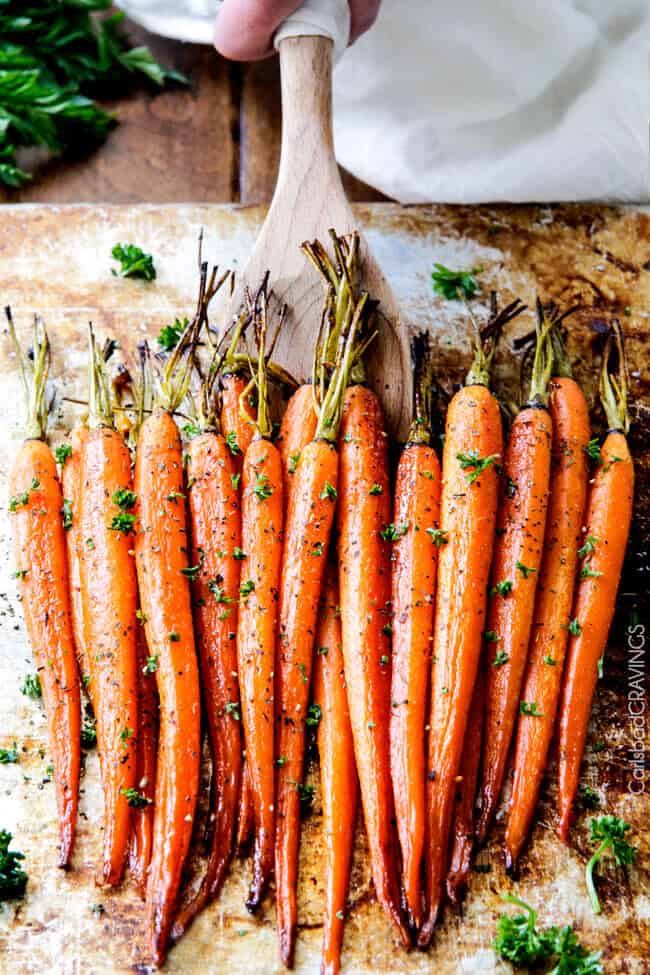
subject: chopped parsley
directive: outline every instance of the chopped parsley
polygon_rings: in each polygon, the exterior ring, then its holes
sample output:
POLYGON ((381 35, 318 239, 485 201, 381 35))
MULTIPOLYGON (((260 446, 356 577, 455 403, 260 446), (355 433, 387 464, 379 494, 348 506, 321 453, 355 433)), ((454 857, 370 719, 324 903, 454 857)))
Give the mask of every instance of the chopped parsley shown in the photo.
POLYGON ((322 718, 322 711, 319 705, 313 702, 308 708, 307 715, 305 722, 307 726, 317 726, 322 718))
POLYGON ((126 747, 127 741, 133 737, 134 733, 133 729, 127 726, 128 727, 123 728, 119 735, 120 740, 122 744, 126 747))
POLYGON ((588 535, 584 544, 578 551, 578 557, 582 559, 594 552, 599 540, 598 537, 592 535, 588 535))
POLYGON ((0 764, 13 764, 18 763, 19 757, 17 748, 17 744, 14 740, 12 748, 8 749, 0 748, 0 764))
POLYGON ((288 463, 288 474, 294 474, 296 470, 301 456, 301 452, 299 451, 289 456, 288 463))
POLYGON ((434 292, 447 300, 459 300, 463 299, 470 300, 479 292, 480 288, 475 276, 482 272, 483 268, 479 266, 474 267, 468 270, 452 270, 440 263, 434 263, 434 268, 431 275, 434 292))
POLYGON ((233 559, 240 561, 247 558, 247 554, 239 547, 235 546, 232 555, 233 559))
POLYGON ((231 716, 235 721, 241 721, 241 714, 239 702, 235 701, 227 702, 224 707, 224 714, 231 716))
POLYGON ((0 830, 0 901, 5 901, 20 898, 24 895, 29 875, 19 866, 25 858, 23 853, 14 850, 10 851, 9 846, 12 839, 12 834, 5 830, 0 830))
POLYGON ((37 673, 26 675, 21 691, 22 694, 33 699, 37 699, 42 697, 42 688, 39 674, 37 673))
POLYGON ((233 456, 235 456, 241 453, 241 450, 238 444, 237 439, 236 431, 230 431, 225 438, 227 446, 233 456))
POLYGON ((588 862, 585 873, 588 892, 593 909, 596 914, 601 913, 601 907, 595 886, 594 877, 594 871, 599 862, 608 851, 612 854, 617 865, 624 866, 635 862, 637 849, 628 843, 625 837, 631 828, 630 824, 614 815, 606 815, 590 820, 591 841, 598 844, 597 848, 588 862))
POLYGON ((569 633, 574 636, 579 636, 582 632, 582 627, 577 618, 575 618, 570 621, 567 628, 569 633))
POLYGON ((240 485, 241 475, 240 473, 236 473, 231 476, 231 484, 234 491, 238 490, 240 485))
POLYGON ((175 643, 180 642, 180 634, 176 631, 172 631, 168 633, 168 637, 169 641, 175 643))
POLYGON ((61 514, 63 527, 65 531, 69 531, 73 525, 73 521, 72 500, 64 498, 62 503, 61 514))
POLYGON ((274 491, 273 486, 269 483, 269 479, 267 475, 263 473, 257 473, 253 491, 260 501, 264 501, 271 497, 274 491))
POLYGON ((590 460, 598 464, 602 464, 602 459, 600 446, 597 438, 593 438, 588 442, 587 446, 583 448, 590 460))
POLYGON ((391 541, 391 542, 399 540, 408 531, 409 523, 404 523, 400 525, 391 524, 385 526, 380 532, 380 537, 385 541, 391 541))
POLYGON ((326 481, 323 490, 320 495, 320 499, 324 500, 328 497, 331 501, 335 501, 337 498, 337 490, 327 479, 326 481))
POLYGON ((172 350, 177 346, 182 334, 189 323, 189 319, 185 317, 182 321, 178 318, 175 318, 174 322, 163 327, 157 337, 157 345, 164 351, 168 352, 172 350))
POLYGON ((108 529, 126 535, 135 532, 134 525, 136 520, 136 516, 127 512, 122 511, 113 517, 108 529))
POLYGON ((539 708, 537 702, 532 702, 520 701, 519 710, 521 715, 529 716, 542 717, 543 713, 539 711, 539 708))
POLYGON ((143 793, 132 787, 121 788, 119 793, 126 797, 129 807, 137 809, 141 809, 152 803, 152 800, 143 793))
POLYGON ((140 248, 133 244, 116 244, 111 251, 111 255, 120 265, 119 270, 111 269, 114 276, 138 278, 149 281, 156 279, 156 271, 152 256, 146 253, 140 248))
POLYGON ((438 548, 444 545, 448 544, 449 539, 448 535, 448 531, 438 528, 427 528, 426 531, 430 536, 434 545, 438 548))
POLYGON ((383 487, 379 483, 375 482, 371 487, 369 491, 369 496, 378 496, 383 494, 383 487))
POLYGON ((508 662, 509 656, 505 651, 499 650, 496 654, 494 659, 492 662, 492 666, 497 667, 501 666, 508 662))
POLYGON ((465 479, 469 485, 474 484, 485 470, 495 465, 498 459, 498 454, 489 455, 483 458, 479 457, 477 450, 473 450, 466 453, 458 453, 456 456, 463 471, 465 471, 465 479))
POLYGON ((601 577, 603 573, 597 570, 592 569, 591 565, 588 560, 581 568, 580 577, 581 579, 592 578, 597 578, 601 577))
POLYGON ((513 582, 510 580, 502 580, 490 589, 489 595, 492 597, 498 594, 505 598, 512 590, 513 586, 513 582))
POLYGON ((113 503, 114 503, 124 511, 132 509, 137 501, 137 495, 129 489, 125 488, 121 488, 113 493, 112 498, 113 503))
POLYGON ((487 643, 492 643, 497 642, 501 639, 497 633, 493 630, 489 630, 484 632, 484 638, 487 643))
POLYGON ((250 594, 252 592, 256 589, 253 580, 249 580, 241 584, 240 589, 240 597, 245 601, 250 594))
POLYGON ((524 579, 526 579, 533 574, 536 573, 537 569, 532 567, 529 567, 519 561, 516 562, 516 567, 520 572, 524 579))
POLYGON ((63 468, 72 454, 72 449, 71 445, 67 443, 59 444, 55 449, 55 457, 58 464, 63 468))
POLYGON ((145 665, 143 668, 143 674, 151 674, 155 673, 158 669, 159 661, 159 654, 155 654, 150 656, 147 656, 145 665))

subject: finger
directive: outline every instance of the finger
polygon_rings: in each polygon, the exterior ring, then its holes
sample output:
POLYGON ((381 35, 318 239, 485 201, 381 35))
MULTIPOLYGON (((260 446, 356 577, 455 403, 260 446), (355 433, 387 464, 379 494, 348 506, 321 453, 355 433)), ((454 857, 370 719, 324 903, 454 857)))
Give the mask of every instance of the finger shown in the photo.
POLYGON ((349 43, 352 44, 373 25, 377 17, 379 9, 381 4, 381 0, 350 0, 351 25, 350 32, 350 39, 349 43))
POLYGON ((224 0, 216 21, 214 33, 214 44, 219 53, 229 59, 239 61, 252 61, 266 57, 273 53, 272 36, 280 24, 301 5, 300 0, 224 0))

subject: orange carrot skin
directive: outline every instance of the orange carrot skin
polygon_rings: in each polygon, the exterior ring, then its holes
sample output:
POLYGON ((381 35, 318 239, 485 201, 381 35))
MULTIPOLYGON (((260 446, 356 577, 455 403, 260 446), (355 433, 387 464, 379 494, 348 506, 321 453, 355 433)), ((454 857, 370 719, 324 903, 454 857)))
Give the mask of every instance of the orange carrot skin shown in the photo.
MULTIPOLYGON (((236 472, 241 472, 244 457, 254 437, 255 431, 254 425, 248 422, 242 417, 240 407, 240 397, 248 384, 248 378, 244 375, 235 373, 223 376, 220 381, 222 401, 220 423, 222 434, 227 439, 229 435, 233 436, 237 449, 233 454, 236 472)), ((256 416, 256 409, 247 403, 247 410, 253 420, 256 416)))
POLYGON ((338 455, 335 446, 323 440, 314 440, 304 448, 292 478, 291 493, 285 524, 283 561, 280 594, 279 632, 276 656, 276 676, 277 756, 281 758, 276 775, 276 833, 275 856, 276 900, 281 957, 288 968, 292 965, 297 923, 297 907, 296 894, 300 832, 300 799, 296 783, 302 783, 307 711, 311 679, 314 643, 320 597, 336 503, 338 476, 338 455))
POLYGON ((277 445, 280 451, 283 465, 285 498, 287 502, 290 495, 293 476, 290 469, 295 467, 298 458, 305 447, 314 440, 316 434, 317 418, 314 406, 314 392, 311 384, 304 384, 295 391, 289 400, 281 422, 277 445))
POLYGON ((530 828, 547 761, 554 730, 566 650, 577 566, 577 553, 580 543, 587 489, 588 469, 586 452, 590 431, 587 403, 579 387, 571 378, 558 378, 551 381, 549 405, 553 428, 552 468, 544 553, 540 572, 527 669, 521 696, 522 700, 537 703, 541 717, 521 715, 518 720, 514 762, 514 779, 505 840, 507 865, 511 868, 516 863, 530 828))
POLYGON ((72 514, 72 526, 65 532, 68 561, 68 571, 71 611, 77 658, 80 673, 83 679, 83 683, 92 701, 92 689, 90 685, 90 666, 84 641, 83 622, 83 613, 80 578, 80 555, 83 543, 80 528, 80 469, 82 448, 90 430, 84 426, 78 426, 73 430, 71 438, 72 453, 67 459, 61 471, 61 485, 64 499, 70 502, 72 514))
POLYGON ((625 436, 619 431, 609 433, 601 449, 602 462, 595 475, 588 497, 584 538, 592 536, 598 539, 595 549, 583 562, 583 571, 587 562, 591 571, 602 575, 583 578, 578 582, 572 616, 579 621, 582 631, 578 636, 570 636, 558 723, 559 782, 559 821, 558 834, 563 841, 567 842, 573 804, 578 785, 591 705, 598 678, 598 662, 606 649, 608 633, 614 615, 617 591, 631 523, 634 482, 634 468, 625 436))
POLYGON ((20 448, 9 475, 9 495, 18 498, 28 491, 27 503, 19 505, 11 515, 14 537, 14 552, 16 571, 26 571, 19 583, 26 626, 41 684, 48 725, 49 745, 54 772, 60 839, 59 866, 66 867, 70 861, 75 837, 80 767, 80 695, 69 594, 65 535, 61 519, 62 497, 54 459, 48 446, 42 441, 28 440, 20 448), (39 487, 29 487, 37 481, 39 487))
POLYGON ((461 780, 458 784, 452 831, 452 838, 450 859, 446 882, 447 895, 451 903, 458 904, 467 886, 474 840, 474 810, 482 749, 485 702, 485 676, 483 668, 479 665, 467 727, 460 770, 461 780))
POLYGON ((447 533, 448 542, 439 552, 432 672, 431 709, 427 785, 427 835, 425 839, 425 867, 427 914, 418 941, 423 948, 430 943, 441 904, 446 873, 454 794, 482 642, 486 613, 486 594, 493 547, 498 488, 495 464, 490 465, 473 484, 467 483, 470 472, 462 469, 457 455, 475 450, 480 458, 503 454, 502 431, 498 403, 486 387, 470 386, 459 391, 452 399, 447 413, 440 528, 447 533))
POLYGON ((145 629, 150 655, 159 657, 156 679, 160 702, 159 717, 159 748, 155 797, 153 846, 147 886, 147 919, 154 962, 159 965, 164 958, 184 863, 189 848, 198 792, 200 749, 200 704, 198 668, 194 638, 189 582, 182 570, 188 567, 186 522, 181 443, 177 427, 170 414, 156 409, 141 427, 136 456, 135 489, 138 496, 138 530, 134 541, 142 610, 146 618, 145 629))
POLYGON ((238 809, 236 839, 236 850, 241 854, 249 842, 253 832, 254 824, 253 802, 250 779, 247 762, 244 758, 242 763, 238 809))
POLYGON ((315 658, 313 696, 322 713, 317 735, 320 762, 321 794, 323 815, 322 832, 325 851, 325 907, 321 975, 338 975, 350 876, 358 801, 358 783, 346 689, 342 649, 341 624, 338 609, 339 600, 336 570, 329 567, 326 577, 316 640, 317 653, 315 658))
POLYGON ((122 511, 112 498, 117 490, 131 488, 131 462, 129 450, 121 435, 108 427, 90 430, 81 453, 81 492, 79 516, 81 537, 84 541, 80 562, 80 575, 85 643, 91 671, 104 804, 104 859, 101 875, 102 881, 114 886, 120 881, 128 849, 132 813, 125 792, 136 787, 136 747, 138 731, 136 626, 137 588, 135 565, 132 553, 133 534, 110 529, 112 519, 122 511))
POLYGON ((552 423, 550 413, 544 408, 524 408, 513 422, 505 454, 502 488, 498 517, 498 529, 491 575, 491 591, 486 630, 499 638, 487 645, 485 740, 480 799, 481 812, 477 826, 477 836, 481 843, 484 839, 498 804, 519 707, 544 541, 550 474, 552 423), (505 581, 511 584, 510 592, 503 596, 493 588, 505 581), (496 654, 506 654, 505 663, 495 663, 496 654))
POLYGON ((157 722, 158 700, 154 673, 150 673, 147 666, 148 650, 143 623, 137 627, 136 640, 138 672, 138 734, 136 746, 136 787, 148 802, 144 807, 132 809, 132 820, 128 867, 131 876, 141 897, 145 896, 147 872, 151 857, 153 829, 157 749, 157 722))
POLYGON ((390 735, 391 765, 396 817, 403 861, 403 883, 411 926, 418 927, 421 919, 421 866, 425 826, 425 727, 431 659, 434 603, 438 548, 427 529, 439 529, 441 479, 439 462, 435 450, 424 443, 411 443, 403 450, 398 467, 395 489, 394 525, 409 527, 393 545, 392 577, 393 645, 390 735))
POLYGON ((247 554, 246 568, 242 572, 243 595, 239 606, 238 647, 238 668, 247 765, 251 783, 255 823, 255 839, 253 878, 247 904, 248 910, 255 911, 260 904, 273 872, 275 816, 274 737, 274 675, 282 553, 283 497, 281 456, 276 447, 267 440, 255 438, 245 454, 242 477, 242 548, 247 554), (256 486, 267 496, 262 498, 255 493, 256 486), (249 582, 253 587, 247 594, 249 582))
POLYGON ((198 892, 182 907, 174 925, 173 938, 179 937, 206 903, 218 894, 227 872, 232 856, 239 791, 242 746, 239 715, 239 692, 237 680, 237 605, 239 597, 240 567, 246 572, 247 559, 241 559, 241 517, 235 465, 224 437, 208 432, 195 437, 189 444, 188 489, 192 540, 192 564, 200 568, 192 586, 193 590, 199 663, 213 765, 214 817, 211 848, 206 873, 198 892))
POLYGON ((410 940, 401 912, 398 878, 398 843, 393 821, 394 811, 390 770, 390 743, 389 738, 391 670, 390 665, 390 546, 379 534, 391 520, 386 433, 381 405, 374 393, 362 386, 351 386, 346 392, 340 436, 340 455, 338 517, 339 543, 338 552, 343 650, 351 724, 374 883, 378 899, 395 925, 404 944, 410 940))

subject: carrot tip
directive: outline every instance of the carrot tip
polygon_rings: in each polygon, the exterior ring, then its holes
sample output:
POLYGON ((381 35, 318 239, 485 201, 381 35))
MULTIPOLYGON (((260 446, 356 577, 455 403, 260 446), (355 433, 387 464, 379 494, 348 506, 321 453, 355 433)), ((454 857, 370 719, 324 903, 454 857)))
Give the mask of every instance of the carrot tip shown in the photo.
POLYGON ((280 954, 281 960, 284 966, 289 969, 293 968, 294 958, 295 932, 295 926, 292 925, 289 930, 282 930, 280 933, 280 954))
POLYGON ((430 909, 427 917, 418 935, 417 944, 419 948, 428 948, 432 942, 434 930, 437 922, 440 908, 438 904, 434 904, 430 909))

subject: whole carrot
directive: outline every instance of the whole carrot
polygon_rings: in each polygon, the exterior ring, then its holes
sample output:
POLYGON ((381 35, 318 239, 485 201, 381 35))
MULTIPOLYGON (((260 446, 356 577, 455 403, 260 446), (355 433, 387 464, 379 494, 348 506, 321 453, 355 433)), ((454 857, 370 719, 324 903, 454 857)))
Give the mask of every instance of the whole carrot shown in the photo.
POLYGON ((239 495, 239 474, 226 440, 219 430, 213 394, 218 365, 214 361, 201 390, 201 406, 197 420, 200 433, 190 441, 187 475, 192 546, 192 568, 188 571, 192 579, 199 664, 212 760, 212 838, 206 873, 197 892, 182 904, 172 932, 173 939, 178 940, 201 909, 219 893, 232 857, 240 784, 242 750, 239 691, 237 680, 237 609, 241 570, 247 571, 248 553, 241 548, 241 517, 239 495))
POLYGON ((393 548, 392 577, 392 625, 393 645, 390 736, 391 768, 398 834, 402 853, 404 891, 411 925, 418 928, 421 918, 421 866, 425 827, 425 726, 429 684, 436 572, 439 547, 446 542, 439 525, 441 479, 439 459, 431 443, 431 382, 427 335, 421 335, 413 343, 416 372, 414 420, 398 465, 395 489, 394 522, 396 538, 393 548))
POLYGON ((504 459, 497 532, 492 568, 489 609, 485 636, 488 658, 485 701, 484 752, 479 793, 480 816, 477 825, 477 839, 483 842, 495 812, 500 795, 512 738, 520 705, 520 694, 526 661, 544 540, 550 476, 552 421, 547 408, 549 383, 553 359, 549 328, 538 302, 537 334, 529 399, 513 421, 504 459))
POLYGON ((143 624, 141 620, 136 635, 138 675, 138 732, 136 746, 136 786, 128 801, 132 808, 131 834, 128 855, 128 869, 141 896, 145 897, 147 874, 152 850, 157 748, 158 700, 155 677, 158 662, 155 656, 149 655, 143 624))
POLYGON ((483 739, 483 731, 485 704, 485 679, 484 668, 479 664, 467 726, 460 769, 460 781, 458 782, 452 829, 452 840, 446 884, 447 896, 452 904, 458 904, 467 885, 474 843, 475 805, 483 739))
MULTIPOLYGON (((270 439, 272 428, 268 411, 266 360, 267 298, 263 287, 256 300, 256 325, 259 353, 256 381, 259 404, 255 434, 244 456, 242 476, 242 548, 247 554, 246 566, 241 578, 238 630, 238 669, 247 764, 251 785, 255 824, 254 868, 247 906, 252 912, 259 907, 272 874, 275 826, 274 763, 274 674, 282 552, 283 506, 282 467, 280 453, 270 439)), ((243 411, 249 390, 245 389, 240 396, 243 411)))
MULTIPOLYGON (((284 552, 280 593, 276 683, 277 751, 275 873, 277 914, 281 956, 285 965, 292 966, 297 922, 297 883, 300 830, 300 789, 302 785, 306 726, 317 616, 337 496, 339 459, 336 447, 347 380, 354 356, 357 329, 367 299, 364 295, 359 301, 349 327, 340 333, 335 365, 331 375, 316 385, 326 388, 317 409, 318 420, 313 440, 302 448, 291 478, 284 532, 284 552)), ((323 340, 319 357, 325 370, 327 343, 323 340)), ((326 305, 326 316, 333 299, 330 292, 326 305)))
POLYGON ((16 349, 27 406, 26 439, 20 447, 9 474, 9 509, 13 522, 15 573, 19 581, 26 626, 40 679, 47 718, 49 745, 54 773, 60 837, 59 866, 66 867, 70 862, 75 836, 80 768, 80 696, 68 584, 65 534, 61 516, 63 501, 54 458, 45 440, 47 422, 46 385, 50 361, 49 341, 43 323, 37 318, 34 323, 32 345, 33 360, 24 353, 17 340, 11 314, 8 307, 6 311, 10 333, 16 349))
POLYGON ((588 473, 586 452, 590 434, 588 409, 582 390, 571 377, 566 358, 556 362, 550 388, 549 407, 553 430, 551 479, 544 552, 540 572, 527 669, 521 696, 523 700, 535 704, 536 715, 519 715, 514 760, 514 777, 505 838, 506 860, 509 869, 516 864, 530 827, 544 773, 554 730, 569 630, 577 563, 586 498, 588 473))
POLYGON ((89 431, 81 450, 79 516, 81 539, 80 574, 84 635, 89 660, 104 804, 104 860, 100 876, 105 883, 115 885, 120 881, 127 852, 130 829, 129 793, 136 785, 135 745, 138 731, 136 626, 137 584, 132 548, 135 518, 132 510, 136 500, 132 487, 131 458, 127 444, 113 426, 113 411, 104 360, 96 347, 91 327, 89 333, 89 431))
POLYGON ((189 847, 198 793, 200 750, 200 694, 188 574, 187 510, 184 490, 182 446, 179 432, 171 414, 184 399, 192 370, 191 357, 185 354, 196 338, 196 327, 190 323, 164 369, 153 411, 142 424, 138 439, 135 474, 138 527, 135 544, 139 588, 149 654, 157 660, 156 681, 160 700, 159 719, 159 748, 154 809, 154 833, 146 896, 147 925, 154 962, 159 965, 164 958, 184 864, 189 847))
POLYGON ((325 901, 321 975, 338 975, 350 876, 358 802, 358 784, 344 670, 336 566, 330 565, 327 570, 316 637, 316 656, 314 666, 314 700, 317 710, 315 720, 319 719, 317 737, 320 763, 321 795, 323 815, 322 832, 325 851, 325 901))
POLYGON ((584 529, 584 543, 578 554, 582 562, 574 603, 558 724, 559 782, 559 837, 567 842, 573 803, 577 790, 591 704, 615 609, 616 597, 631 524, 634 483, 634 468, 626 437, 629 426, 627 411, 627 379, 621 326, 616 323, 608 337, 604 353, 600 381, 600 396, 609 429, 600 451, 600 463, 589 492, 584 529), (612 365, 614 353, 618 358, 618 375, 613 374, 612 365))
POLYGON ((448 409, 443 464, 443 480, 440 524, 448 543, 440 548, 434 631, 430 726, 427 774, 427 833, 425 842, 426 916, 417 941, 423 948, 430 943, 442 903, 447 866, 454 795, 485 626, 486 593, 494 539, 498 486, 497 466, 501 462, 503 446, 499 404, 488 388, 490 368, 501 326, 521 310, 516 301, 493 317, 477 345, 476 354, 464 387, 453 396, 448 409))
MULTIPOLYGON (((365 374, 360 350, 350 376, 351 383, 345 395, 339 443, 339 480, 337 520, 342 639, 350 717, 376 896, 395 925, 403 944, 408 945, 409 935, 401 910, 398 871, 398 844, 393 820, 394 808, 390 775, 389 717, 390 713, 390 556, 389 544, 391 508, 385 418, 378 397, 363 385, 365 374)), ((359 238, 356 232, 345 239, 330 231, 334 252, 333 262, 320 242, 302 247, 325 281, 326 289, 334 289, 333 334, 334 339, 351 319, 356 305, 354 294, 359 238)))
POLYGON ((80 474, 81 454, 84 443, 89 433, 88 426, 80 424, 73 429, 71 440, 71 444, 61 450, 61 484, 64 500, 64 522, 68 564, 68 573, 71 611, 77 659, 82 682, 92 700, 93 690, 90 685, 90 667, 83 629, 83 614, 80 578, 80 561, 83 543, 81 532, 79 514, 80 489, 81 479, 80 474))

